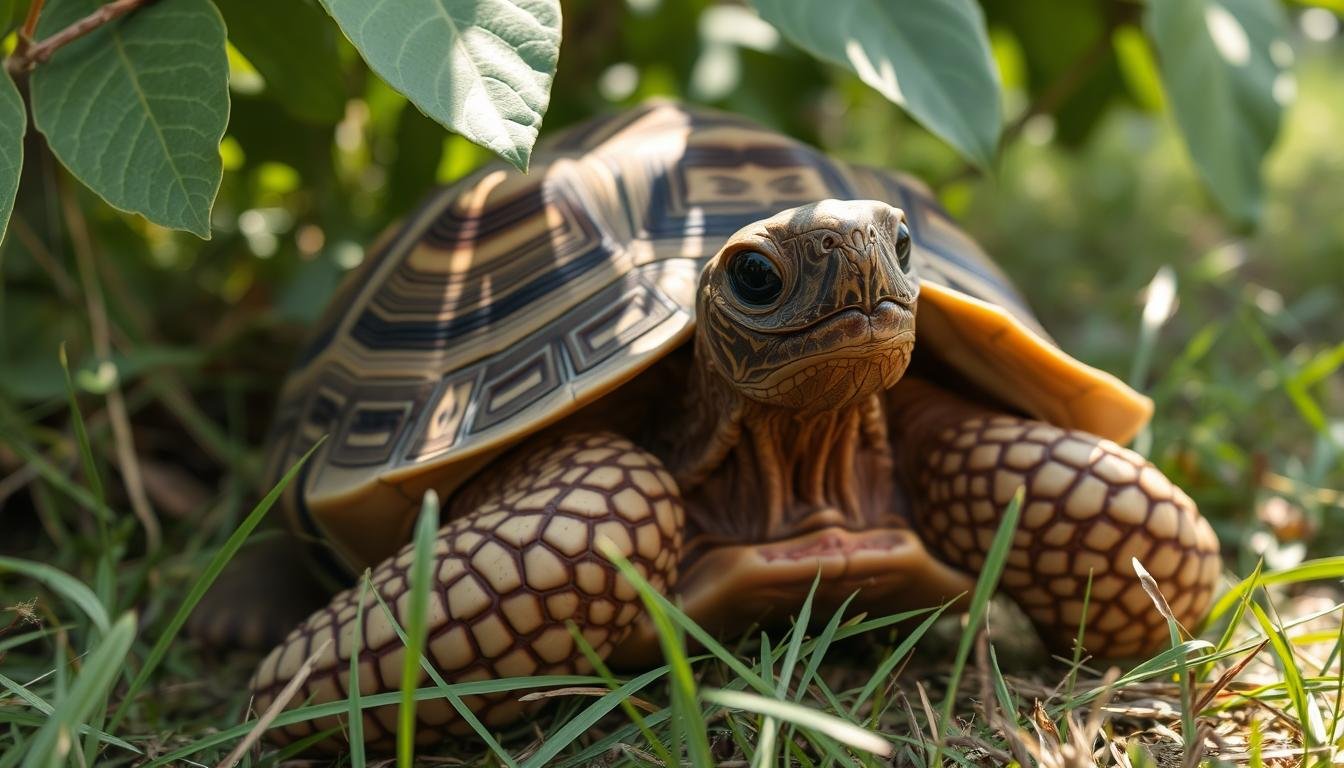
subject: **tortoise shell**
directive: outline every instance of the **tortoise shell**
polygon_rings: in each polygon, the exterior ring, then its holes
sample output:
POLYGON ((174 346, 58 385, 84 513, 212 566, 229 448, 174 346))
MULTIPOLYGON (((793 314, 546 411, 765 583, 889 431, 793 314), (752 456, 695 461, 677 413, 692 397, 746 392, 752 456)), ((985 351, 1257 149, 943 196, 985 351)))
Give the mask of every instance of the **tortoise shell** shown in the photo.
POLYGON ((1125 442, 1147 422, 1152 404, 1112 376, 1073 360, 1052 343, 1013 284, 976 244, 960 232, 922 184, 906 175, 840 162, 796 140, 729 114, 658 102, 568 130, 539 151, 527 175, 495 164, 434 195, 370 249, 362 266, 349 275, 281 392, 268 467, 276 479, 324 435, 328 437, 283 497, 290 522, 302 535, 329 545, 330 564, 358 570, 393 553, 405 541, 425 489, 447 493, 509 446, 604 396, 689 340, 695 319, 695 288, 702 266, 738 228, 788 208, 829 198, 881 200, 905 210, 914 240, 913 259, 922 287, 917 323, 919 343, 978 389, 1034 418, 1125 442))

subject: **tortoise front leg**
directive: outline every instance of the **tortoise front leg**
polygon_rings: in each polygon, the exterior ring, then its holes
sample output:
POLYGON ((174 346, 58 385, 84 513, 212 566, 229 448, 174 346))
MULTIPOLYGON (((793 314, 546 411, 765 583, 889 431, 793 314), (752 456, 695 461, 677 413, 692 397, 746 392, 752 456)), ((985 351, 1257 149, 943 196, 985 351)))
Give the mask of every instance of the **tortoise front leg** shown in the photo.
POLYGON ((1140 455, 1091 434, 988 411, 925 382, 911 381, 892 390, 892 433, 901 466, 914 493, 914 524, 934 552, 954 566, 975 573, 981 568, 1004 509, 1020 486, 1026 489, 1019 525, 1000 585, 1031 617, 1049 646, 1068 650, 1084 617, 1084 597, 1091 577, 1084 646, 1103 658, 1144 654, 1170 641, 1166 624, 1141 586, 1130 560, 1136 557, 1154 577, 1179 621, 1191 628, 1206 612, 1221 567, 1216 535, 1188 496, 1140 455))
MULTIPOLYGON (((656 588, 667 589, 675 582, 683 514, 675 483, 656 458, 618 435, 599 433, 571 435, 524 450, 464 488, 448 510, 452 519, 438 531, 433 570, 440 582, 430 593, 427 655, 449 683, 508 677, 587 672, 589 667, 565 626, 572 620, 599 656, 604 656, 627 635, 642 610, 635 589, 592 544, 606 536, 656 588)), ((261 663, 250 684, 258 711, 263 711, 311 653, 330 640, 291 707, 346 698, 359 594, 358 586, 341 593, 299 627, 261 663)), ((404 648, 376 599, 365 597, 359 668, 360 691, 364 696, 399 689, 404 648)), ((374 569, 371 582, 404 628, 410 603, 409 574, 413 553, 410 545, 374 569)), ((468 727, 448 701, 436 699, 417 705, 418 742, 432 741, 448 733, 466 733, 468 727)), ((500 726, 517 718, 524 710, 516 695, 468 696, 463 701, 488 726, 500 726)), ((392 748, 396 729, 397 706, 365 710, 365 736, 374 748, 392 748)), ((328 718, 272 731, 278 741, 291 741, 339 724, 328 718)))

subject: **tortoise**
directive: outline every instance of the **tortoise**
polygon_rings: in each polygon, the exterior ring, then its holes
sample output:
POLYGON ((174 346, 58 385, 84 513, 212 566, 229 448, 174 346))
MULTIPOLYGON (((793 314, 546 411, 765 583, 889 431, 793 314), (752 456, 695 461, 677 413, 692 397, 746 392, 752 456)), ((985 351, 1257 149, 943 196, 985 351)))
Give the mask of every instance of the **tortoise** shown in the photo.
MULTIPOLYGON (((817 579, 816 604, 888 612, 965 598, 1012 496, 1023 488, 1020 519, 1000 586, 1025 611, 1048 646, 1067 647, 1083 627, 1087 652, 1111 658, 1141 654, 1167 641, 1168 630, 1130 563, 1142 561, 1183 623, 1201 619, 1221 570, 1217 538, 1190 498, 1141 456, 1122 447, 1150 418, 1152 402, 1112 376, 1069 357, 1052 342, 1007 276, 949 218, 924 186, 907 176, 841 161, 737 116, 660 101, 584 124, 551 139, 526 175, 494 165, 433 196, 380 241, 344 284, 282 390, 268 463, 276 478, 327 434, 282 498, 287 520, 328 572, 350 584, 363 569, 400 622, 408 604, 409 535, 426 490, 445 499, 434 555, 427 656, 449 682, 585 671, 590 667, 565 626, 571 620, 598 655, 627 669, 658 659, 658 642, 635 589, 594 543, 605 537, 650 584, 713 633, 731 633, 797 609, 817 579)), ((359 588, 348 588, 300 624, 262 662, 249 683, 261 710, 313 654, 313 671, 293 702, 344 699, 355 651, 364 695, 399 687, 402 644, 370 596, 362 615, 362 651, 353 644, 359 588)), ((466 724, 446 700, 418 705, 418 740, 464 731, 466 724)), ((517 698, 498 693, 465 701, 487 726, 505 725, 527 711, 517 698)), ((367 740, 388 746, 396 728, 394 706, 366 713, 367 740)), ((295 740, 336 724, 321 720, 282 728, 279 739, 295 740)))

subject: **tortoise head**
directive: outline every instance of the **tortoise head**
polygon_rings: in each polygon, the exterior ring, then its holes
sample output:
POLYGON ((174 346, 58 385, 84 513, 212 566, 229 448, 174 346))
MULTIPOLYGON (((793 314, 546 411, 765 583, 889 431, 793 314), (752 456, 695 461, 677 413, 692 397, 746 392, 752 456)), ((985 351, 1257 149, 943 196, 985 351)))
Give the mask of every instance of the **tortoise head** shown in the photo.
POLYGON ((907 367, 915 338, 915 310, 920 285, 911 267, 912 239, 903 212, 882 202, 828 200, 791 209, 747 226, 735 233, 702 272, 697 300, 697 346, 702 359, 740 393, 753 401, 788 408, 810 410, 842 407, 896 383, 907 367))

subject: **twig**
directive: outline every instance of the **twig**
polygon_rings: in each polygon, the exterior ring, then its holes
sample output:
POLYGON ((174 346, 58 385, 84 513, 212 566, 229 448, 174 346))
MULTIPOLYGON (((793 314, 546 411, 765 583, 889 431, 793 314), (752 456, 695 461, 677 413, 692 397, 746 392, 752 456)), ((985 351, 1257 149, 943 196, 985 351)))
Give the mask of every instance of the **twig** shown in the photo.
MULTIPOLYGON (((114 379, 106 394, 107 411, 112 429, 118 464, 132 509, 145 531, 147 554, 153 555, 160 549, 162 530, 149 502, 134 445, 134 439, 128 412, 119 382, 114 379)), ((97 276, 93 248, 85 220, 69 184, 58 181, 57 186, 86 298, 95 353, 102 361, 110 361, 112 356, 109 321, 103 294, 97 276)))
POLYGON ((288 684, 284 687, 257 721, 252 729, 218 765, 218 768, 232 768, 238 764, 243 756, 260 738, 295 696, 311 674, 313 666, 332 643, 329 637, 305 660, 288 684))
POLYGON ((1112 49, 1113 26, 1108 24, 1097 37, 1060 76, 1048 85, 1037 97, 1003 132, 1002 142, 1006 143, 1016 137, 1033 117, 1045 114, 1052 114, 1077 93, 1078 89, 1090 78, 1112 49))
POLYGON ((14 55, 24 55, 31 46, 41 11, 44 5, 44 0, 31 0, 24 23, 17 36, 18 40, 14 55))
POLYGON ((20 36, 21 43, 6 62, 7 71, 13 75, 30 71, 35 66, 48 60, 57 50, 111 22, 155 0, 115 0, 100 7, 95 11, 60 30, 40 42, 34 43, 30 41, 35 31, 38 16, 43 4, 42 0, 34 0, 20 36))
POLYGON ((38 266, 50 277, 60 296, 64 301, 72 303, 79 299, 79 290, 69 273, 41 240, 20 213, 16 212, 10 219, 10 229, 20 240, 38 266))

